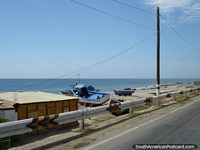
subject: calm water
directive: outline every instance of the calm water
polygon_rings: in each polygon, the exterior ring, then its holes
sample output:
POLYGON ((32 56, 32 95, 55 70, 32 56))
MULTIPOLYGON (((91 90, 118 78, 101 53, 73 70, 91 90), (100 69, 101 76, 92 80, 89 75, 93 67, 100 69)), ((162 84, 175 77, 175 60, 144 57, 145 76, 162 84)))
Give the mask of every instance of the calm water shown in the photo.
MULTIPOLYGON (((70 89, 70 85, 75 85, 73 84, 77 83, 77 79, 0 79, 0 92, 17 91, 41 91, 54 93, 58 93, 67 89, 70 89)), ((155 85, 155 79, 81 79, 79 83, 84 84, 95 86, 94 87, 99 89, 102 91, 110 92, 115 88, 127 88, 125 87, 135 88, 148 87, 154 85, 155 85)), ((196 81, 200 81, 200 79, 162 79, 160 84, 171 84, 179 82, 184 83, 188 83, 196 81)))

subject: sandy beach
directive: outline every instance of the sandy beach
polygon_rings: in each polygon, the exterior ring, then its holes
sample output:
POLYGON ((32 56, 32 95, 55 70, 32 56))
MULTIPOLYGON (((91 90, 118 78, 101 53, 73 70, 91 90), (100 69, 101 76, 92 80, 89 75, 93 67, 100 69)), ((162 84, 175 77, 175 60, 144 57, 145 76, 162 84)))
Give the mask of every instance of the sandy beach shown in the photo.
MULTIPOLYGON (((62 149, 76 149, 89 144, 100 138, 105 135, 110 134, 116 130, 121 130, 126 126, 128 127, 130 123, 134 126, 149 120, 150 119, 164 113, 167 113, 167 111, 172 110, 178 109, 178 108, 191 102, 193 100, 189 99, 183 102, 184 98, 178 97, 181 99, 176 101, 172 98, 167 100, 163 103, 169 104, 169 106, 157 110, 156 106, 149 106, 141 109, 135 110, 134 115, 130 118, 129 114, 121 116, 116 117, 110 113, 87 119, 85 119, 85 127, 86 127, 84 131, 80 131, 79 126, 77 125, 68 126, 64 126, 61 128, 55 129, 51 132, 35 134, 32 135, 20 136, 14 139, 15 142, 13 146, 17 146, 10 149, 18 149, 22 150, 33 149, 57 149, 55 150, 62 149), (145 116, 141 115, 145 112, 150 112, 152 113, 144 113, 145 116), (171 105, 170 100, 173 104, 175 105, 171 105)), ((118 96, 113 93, 111 94, 111 98, 121 99, 125 101, 143 98, 146 97, 150 97, 155 95, 155 89, 140 89, 142 90, 137 90, 130 96, 118 96)), ((192 82, 187 84, 178 84, 174 85, 162 86, 160 92, 165 93, 179 91, 192 88, 200 87, 200 85, 194 85, 192 82)), ((109 102, 106 103, 109 104, 109 102)))
MULTIPOLYGON (((111 98, 120 98, 124 100, 127 100, 131 98, 131 99, 135 99, 154 96, 156 95, 156 89, 154 88, 150 88, 152 89, 139 89, 135 91, 132 95, 133 96, 118 96, 113 93, 111 94, 111 98)), ((160 90, 160 94, 162 94, 170 92, 181 91, 187 89, 197 87, 192 83, 189 83, 185 84, 179 84, 167 85, 161 86, 160 90)))

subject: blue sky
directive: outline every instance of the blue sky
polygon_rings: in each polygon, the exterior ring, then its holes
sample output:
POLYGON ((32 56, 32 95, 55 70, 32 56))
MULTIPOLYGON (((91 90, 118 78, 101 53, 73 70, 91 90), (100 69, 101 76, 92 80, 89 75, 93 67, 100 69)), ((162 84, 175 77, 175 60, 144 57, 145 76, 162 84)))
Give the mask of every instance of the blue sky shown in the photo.
MULTIPOLYGON (((53 78, 61 76, 67 78, 76 78, 79 73, 81 78, 155 78, 156 74, 156 29, 156 19, 155 15, 126 6, 111 0, 75 0, 78 2, 102 11, 98 11, 83 6, 68 0, 0 0, 0 50, 1 54, 0 65, 1 71, 0 78, 53 78), (133 48, 112 59, 103 63, 98 63, 112 57, 133 46, 133 48), (117 16, 116 18, 101 12, 117 16)), ((200 0, 181 0, 177 1, 171 0, 123 0, 123 3, 154 13, 156 12, 155 8, 160 5, 161 19, 161 78, 200 78, 200 42, 199 38, 200 32, 200 0)))

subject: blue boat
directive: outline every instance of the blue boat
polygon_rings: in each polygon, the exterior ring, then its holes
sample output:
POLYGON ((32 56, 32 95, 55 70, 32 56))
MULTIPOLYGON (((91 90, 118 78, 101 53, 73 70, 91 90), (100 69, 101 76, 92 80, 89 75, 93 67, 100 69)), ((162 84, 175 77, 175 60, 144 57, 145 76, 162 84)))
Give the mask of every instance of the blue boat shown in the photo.
POLYGON ((126 88, 122 90, 118 89, 115 89, 113 90, 116 95, 123 96, 131 96, 132 94, 133 92, 134 94, 135 89, 126 88))
POLYGON ((73 96, 75 96, 79 98, 79 103, 86 106, 90 106, 92 107, 96 106, 100 106, 104 104, 104 103, 110 99, 110 95, 107 93, 101 92, 97 92, 94 90, 90 90, 94 88, 88 88, 91 86, 87 86, 82 84, 77 84, 79 85, 75 85, 73 89, 71 89, 71 91, 73 94, 73 96))

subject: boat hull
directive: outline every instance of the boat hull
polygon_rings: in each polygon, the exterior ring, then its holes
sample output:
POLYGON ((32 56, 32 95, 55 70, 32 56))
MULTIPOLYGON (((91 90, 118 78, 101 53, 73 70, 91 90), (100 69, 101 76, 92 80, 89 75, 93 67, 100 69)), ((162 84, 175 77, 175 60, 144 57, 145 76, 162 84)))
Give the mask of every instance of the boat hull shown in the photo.
POLYGON ((100 106, 102 105, 110 99, 110 95, 105 93, 92 93, 91 95, 85 98, 83 97, 79 97, 79 103, 82 105, 90 106, 92 107, 96 106, 100 106))
POLYGON ((91 86, 87 86, 82 84, 77 84, 79 85, 72 85, 73 88, 71 90, 61 91, 61 93, 66 95, 69 94, 78 98, 79 98, 79 103, 83 105, 92 107, 96 106, 100 106, 102 105, 109 100, 110 100, 110 94, 102 92, 97 92, 95 88, 91 86))
POLYGON ((134 94, 134 90, 121 90, 115 89, 113 90, 116 95, 123 96, 131 96, 132 94, 133 92, 134 94))

